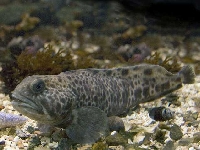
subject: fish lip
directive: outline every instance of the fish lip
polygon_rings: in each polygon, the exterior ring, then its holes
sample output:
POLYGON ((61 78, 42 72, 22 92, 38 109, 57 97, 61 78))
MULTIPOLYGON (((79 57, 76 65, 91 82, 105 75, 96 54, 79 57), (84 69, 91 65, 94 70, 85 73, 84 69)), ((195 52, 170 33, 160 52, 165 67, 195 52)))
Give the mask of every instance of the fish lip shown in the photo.
POLYGON ((22 107, 24 107, 29 108, 35 110, 39 110, 37 109, 38 107, 36 104, 26 97, 22 95, 14 93, 13 92, 11 96, 12 104, 13 106, 22 107))

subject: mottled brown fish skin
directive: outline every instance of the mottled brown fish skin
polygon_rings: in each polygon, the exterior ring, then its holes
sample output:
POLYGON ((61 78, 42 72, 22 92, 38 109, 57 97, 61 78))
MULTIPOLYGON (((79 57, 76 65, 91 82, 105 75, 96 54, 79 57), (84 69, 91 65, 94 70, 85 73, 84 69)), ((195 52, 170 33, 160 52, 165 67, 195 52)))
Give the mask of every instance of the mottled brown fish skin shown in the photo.
POLYGON ((15 109, 31 118, 40 122, 56 125, 64 124, 63 120, 65 120, 65 124, 70 118, 71 110, 77 108, 85 106, 92 106, 97 107, 106 112, 107 116, 114 116, 124 114, 131 108, 141 103, 150 101, 160 97, 169 93, 182 87, 182 83, 193 83, 194 81, 194 74, 191 68, 186 68, 187 71, 183 71, 178 74, 173 74, 169 72, 162 67, 155 65, 144 65, 118 68, 114 69, 85 69, 70 71, 56 75, 36 75, 25 78, 16 88, 12 94, 14 98, 13 105, 15 109), (184 78, 189 74, 191 77, 184 78), (16 102, 15 99, 21 100, 16 102))

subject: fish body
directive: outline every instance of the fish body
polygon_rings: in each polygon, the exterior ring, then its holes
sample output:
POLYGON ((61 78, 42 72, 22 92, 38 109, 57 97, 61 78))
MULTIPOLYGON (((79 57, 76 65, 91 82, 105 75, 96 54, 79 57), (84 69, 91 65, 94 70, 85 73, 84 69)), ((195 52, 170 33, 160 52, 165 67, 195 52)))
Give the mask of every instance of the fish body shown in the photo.
POLYGON ((194 82, 194 73, 191 67, 186 66, 177 74, 172 74, 162 67, 157 65, 149 65, 146 64, 134 66, 111 69, 86 69, 74 70, 61 73, 58 75, 35 75, 25 78, 15 89, 12 93, 13 102, 12 100, 13 107, 21 113, 41 123, 48 124, 59 127, 66 128, 66 131, 69 137, 81 143, 88 143, 93 137, 93 142, 99 138, 102 135, 101 130, 106 130, 107 121, 105 117, 114 116, 118 116, 125 113, 130 109, 138 105, 138 104, 154 100, 182 87, 182 83, 189 84, 194 82), (92 135, 86 135, 89 133, 85 133, 86 139, 84 136, 80 138, 81 134, 92 124, 92 127, 86 131, 93 133, 92 135), (104 124, 101 129, 98 124, 104 124), (101 134, 93 136, 96 132, 101 134), (86 140, 83 142, 80 140, 85 138, 86 140))
POLYGON ((9 127, 20 125, 26 122, 27 120, 27 119, 21 116, 8 113, 0 112, 0 128, 4 128, 9 127))

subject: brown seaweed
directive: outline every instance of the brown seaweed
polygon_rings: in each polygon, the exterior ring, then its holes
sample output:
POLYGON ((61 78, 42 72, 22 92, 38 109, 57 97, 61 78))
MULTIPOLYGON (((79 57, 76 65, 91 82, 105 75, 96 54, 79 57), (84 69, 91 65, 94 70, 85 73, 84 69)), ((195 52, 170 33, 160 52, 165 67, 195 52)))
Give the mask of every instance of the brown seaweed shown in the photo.
POLYGON ((160 55, 162 55, 158 52, 155 52, 155 53, 150 56, 150 57, 145 59, 144 62, 150 64, 159 65, 163 67, 167 70, 173 73, 177 73, 179 70, 180 72, 181 66, 177 59, 175 58, 171 58, 173 57, 167 56, 163 61, 162 59, 160 55))

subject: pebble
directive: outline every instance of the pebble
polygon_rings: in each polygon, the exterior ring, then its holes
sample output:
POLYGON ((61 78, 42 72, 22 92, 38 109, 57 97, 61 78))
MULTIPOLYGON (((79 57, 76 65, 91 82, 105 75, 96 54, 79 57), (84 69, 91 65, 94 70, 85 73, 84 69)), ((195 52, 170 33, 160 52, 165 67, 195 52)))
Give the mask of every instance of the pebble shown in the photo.
POLYGON ((164 146, 163 150, 175 150, 174 142, 170 140, 171 141, 167 141, 166 145, 164 146))
POLYGON ((17 135, 13 140, 14 142, 18 142, 19 141, 19 137, 17 135))
POLYGON ((183 135, 183 134, 180 127, 177 125, 175 124, 171 127, 170 132, 170 138, 176 141, 177 140, 181 139, 183 135))
POLYGON ((183 146, 187 146, 191 143, 193 143, 194 139, 192 138, 183 138, 179 140, 178 145, 183 146))
POLYGON ((39 137, 37 136, 33 136, 35 137, 31 137, 33 138, 31 139, 29 144, 29 148, 33 148, 40 145, 41 143, 41 141, 39 137))
POLYGON ((118 133, 116 133, 116 134, 108 136, 107 138, 106 136, 106 143, 110 146, 124 145, 127 144, 128 141, 118 133))
POLYGON ((24 147, 22 140, 19 140, 17 143, 17 145, 19 149, 23 149, 24 147))
POLYGON ((24 139, 28 138, 29 136, 29 135, 21 130, 17 130, 16 133, 19 138, 24 139))
POLYGON ((194 143, 196 143, 200 142, 200 132, 195 133, 193 135, 194 139, 194 143))
POLYGON ((31 126, 30 126, 28 126, 27 129, 28 132, 32 134, 33 132, 34 134, 35 128, 31 126))
POLYGON ((0 145, 5 145, 5 141, 0 141, 0 145))

